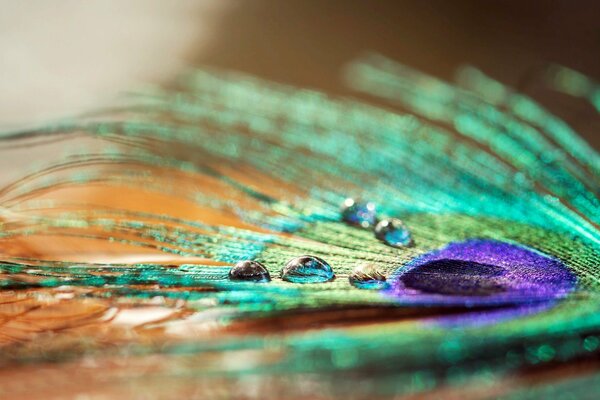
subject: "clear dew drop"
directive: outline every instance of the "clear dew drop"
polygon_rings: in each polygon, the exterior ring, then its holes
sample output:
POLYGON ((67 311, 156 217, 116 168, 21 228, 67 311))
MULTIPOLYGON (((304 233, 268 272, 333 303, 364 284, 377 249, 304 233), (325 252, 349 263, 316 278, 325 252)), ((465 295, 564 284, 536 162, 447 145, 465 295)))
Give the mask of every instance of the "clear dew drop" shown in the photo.
POLYGON ((237 263, 229 272, 229 276, 230 280, 240 281, 263 282, 269 282, 271 279, 269 273, 263 265, 256 261, 246 260, 237 263))
POLYGON ((411 246, 413 243, 411 233, 401 220, 393 218, 381 220, 376 226, 374 232, 376 238, 390 246, 399 248, 411 246))
POLYGON ((367 228, 373 227, 377 222, 377 216, 375 203, 369 202, 365 202, 348 198, 343 203, 341 207, 341 216, 343 221, 349 225, 367 228))
POLYGON ((362 264, 356 267, 349 276, 349 282, 354 286, 360 289, 382 289, 387 287, 386 277, 382 274, 374 264, 366 263, 368 264, 362 264))
POLYGON ((321 258, 308 255, 304 255, 290 260, 281 271, 281 278, 286 281, 296 283, 318 283, 330 281, 334 276, 333 270, 329 264, 321 258))

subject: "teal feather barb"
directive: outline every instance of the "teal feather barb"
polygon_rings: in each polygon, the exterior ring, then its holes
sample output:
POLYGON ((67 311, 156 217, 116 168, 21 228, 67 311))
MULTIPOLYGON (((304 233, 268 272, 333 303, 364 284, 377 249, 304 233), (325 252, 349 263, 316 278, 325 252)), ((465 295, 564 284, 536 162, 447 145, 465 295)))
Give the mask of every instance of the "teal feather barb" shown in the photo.
MULTIPOLYGON (((148 398, 183 397, 192 392, 236 396, 253 388, 274 398, 301 398, 318 394, 324 398, 343 396, 382 398, 398 394, 453 394, 480 397, 479 389, 497 396, 527 397, 529 381, 539 382, 533 393, 561 393, 574 390, 573 378, 560 372, 577 362, 586 367, 580 378, 595 391, 600 387, 594 359, 600 348, 599 268, 600 262, 600 156, 567 124, 539 102, 504 85, 471 66, 460 70, 453 85, 377 55, 368 55, 347 66, 344 76, 349 86, 385 107, 208 68, 189 72, 169 88, 152 87, 130 95, 117 107, 38 129, 4 134, 0 143, 5 173, 0 191, 2 256, 0 267, 1 365, 23 375, 32 361, 40 366, 52 361, 52 375, 69 388, 69 372, 92 360, 94 367, 77 372, 89 382, 91 393, 108 394, 106 382, 113 382, 114 393, 148 398), (397 248, 387 245, 372 230, 344 223, 340 207, 347 197, 376 203, 378 218, 400 218, 415 244, 397 248), (258 283, 228 279, 231 266, 246 259, 261 262, 272 280, 258 283), (304 264, 296 271, 303 279, 282 279, 281 270, 292 258, 311 254, 326 264, 304 264), (356 277, 379 279, 369 290, 352 283, 356 277), (126 388, 116 383, 125 377, 131 383, 126 388), (309 279, 316 270, 324 282, 309 279)), ((555 67, 550 84, 563 92, 574 79, 579 82, 578 91, 595 100, 593 80, 569 78, 555 67)), ((0 393, 16 396, 27 388, 1 385, 0 393)), ((36 381, 41 392, 54 390, 41 378, 36 381)))

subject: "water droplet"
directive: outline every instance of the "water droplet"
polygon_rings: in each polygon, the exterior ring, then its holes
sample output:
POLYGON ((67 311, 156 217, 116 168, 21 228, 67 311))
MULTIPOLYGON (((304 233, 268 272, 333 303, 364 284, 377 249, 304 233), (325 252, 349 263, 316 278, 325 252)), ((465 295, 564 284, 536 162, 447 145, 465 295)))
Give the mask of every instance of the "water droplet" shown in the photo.
POLYGON ((322 259, 314 256, 305 255, 295 258, 289 261, 281 271, 281 276, 283 280, 296 283, 316 283, 325 282, 333 279, 334 275, 333 271, 330 265, 322 259))
POLYGON ((387 286, 386 277, 379 271, 375 265, 367 263, 357 266, 350 275, 349 278, 350 283, 354 286, 361 289, 381 289, 387 286))
POLYGON ((374 203, 370 202, 364 202, 348 198, 343 203, 341 209, 342 220, 349 225, 358 226, 365 228, 369 228, 375 225, 377 221, 376 207, 374 203))
POLYGON ((411 233, 401 220, 393 218, 389 218, 381 221, 377 224, 374 231, 377 239, 393 247, 407 247, 413 244, 411 233))
POLYGON ((261 263, 255 261, 245 260, 237 263, 229 272, 229 277, 231 280, 242 281, 267 282, 271 280, 269 272, 266 269, 261 263))

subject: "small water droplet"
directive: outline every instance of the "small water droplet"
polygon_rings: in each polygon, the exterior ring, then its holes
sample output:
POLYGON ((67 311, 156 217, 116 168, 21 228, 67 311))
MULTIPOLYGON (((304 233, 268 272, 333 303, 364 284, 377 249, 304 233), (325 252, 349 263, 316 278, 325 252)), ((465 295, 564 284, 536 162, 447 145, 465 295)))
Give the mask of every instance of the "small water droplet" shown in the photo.
POLYGON ((281 271, 281 276, 283 280, 295 283, 319 283, 328 281, 334 278, 334 274, 332 268, 326 261, 318 257, 306 255, 295 258, 289 261, 281 271))
POLYGON ((407 247, 413 244, 411 233, 401 220, 393 218, 389 218, 381 221, 377 224, 374 231, 377 239, 393 247, 407 247))
POLYGON ((350 275, 349 278, 350 283, 354 286, 361 289, 381 289, 387 286, 386 278, 378 269, 375 265, 367 263, 368 264, 362 264, 356 267, 350 275))
POLYGON ((237 263, 229 272, 229 277, 231 280, 242 281, 267 282, 271 280, 269 272, 266 269, 261 263, 255 261, 245 260, 237 263))
POLYGON ((365 202, 348 198, 343 203, 341 209, 342 220, 349 225, 358 226, 365 228, 369 228, 375 225, 377 221, 376 207, 374 203, 370 202, 365 202))

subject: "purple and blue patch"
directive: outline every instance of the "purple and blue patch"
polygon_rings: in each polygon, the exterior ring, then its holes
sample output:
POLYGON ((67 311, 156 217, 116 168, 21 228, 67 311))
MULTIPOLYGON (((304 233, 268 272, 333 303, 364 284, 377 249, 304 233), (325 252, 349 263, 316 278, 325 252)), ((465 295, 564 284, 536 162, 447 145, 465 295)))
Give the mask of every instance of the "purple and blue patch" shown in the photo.
POLYGON ((420 256, 395 272, 387 281, 391 284, 383 293, 396 299, 400 304, 413 305, 468 307, 528 307, 550 304, 556 300, 564 297, 574 289, 576 284, 576 277, 561 261, 530 248, 521 245, 485 239, 472 239, 464 242, 450 244, 443 248, 420 256))

